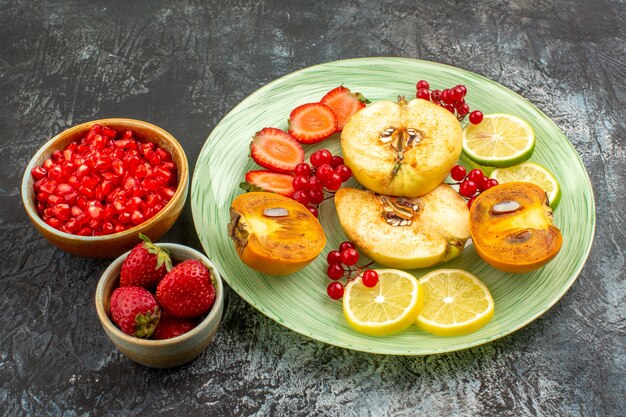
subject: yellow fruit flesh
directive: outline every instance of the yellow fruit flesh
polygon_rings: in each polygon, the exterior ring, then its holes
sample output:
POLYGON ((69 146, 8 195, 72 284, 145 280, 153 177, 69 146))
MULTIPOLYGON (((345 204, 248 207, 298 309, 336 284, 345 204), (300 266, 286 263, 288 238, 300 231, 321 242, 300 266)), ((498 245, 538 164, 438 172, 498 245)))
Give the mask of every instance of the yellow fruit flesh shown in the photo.
POLYGON ((462 144, 462 131, 459 123, 450 112, 425 100, 417 99, 400 104, 389 101, 378 102, 360 111, 351 118, 344 128, 342 134, 342 146, 344 161, 351 169, 355 178, 367 188, 381 194, 397 196, 416 197, 430 192, 442 182, 460 155, 462 144), (381 132, 391 127, 401 130, 409 128, 418 130, 422 136, 414 145, 404 150, 402 159, 398 160, 398 152, 388 143, 382 143, 380 136, 381 132))
POLYGON ((378 196, 370 192, 346 188, 338 190, 335 196, 335 203, 341 225, 349 239, 355 243, 361 251, 379 264, 394 268, 405 269, 425 268, 452 259, 460 254, 469 235, 469 212, 463 199, 448 185, 442 184, 430 193, 414 200, 420 207, 411 225, 398 227, 389 224, 381 217, 381 204, 378 196))
POLYGON ((349 324, 356 330, 367 334, 379 336, 402 331, 411 325, 421 310, 423 303, 423 294, 416 279, 403 271, 386 269, 377 271, 379 278, 378 284, 371 288, 366 287, 362 282, 360 277, 351 282, 347 286, 343 301, 345 317, 349 324))
POLYGON ((424 306, 417 319, 416 324, 425 331, 442 336, 456 336, 470 333, 482 327, 493 317, 494 305, 493 300, 486 286, 474 276, 463 270, 435 270, 420 279, 420 283, 424 293, 424 306))

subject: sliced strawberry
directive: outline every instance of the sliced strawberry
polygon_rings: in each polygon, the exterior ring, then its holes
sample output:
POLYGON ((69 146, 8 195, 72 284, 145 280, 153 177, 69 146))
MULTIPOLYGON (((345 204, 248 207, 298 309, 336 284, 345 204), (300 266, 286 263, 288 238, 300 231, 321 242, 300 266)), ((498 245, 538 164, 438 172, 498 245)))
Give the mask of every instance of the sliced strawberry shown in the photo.
POLYGON ((320 102, 330 107, 336 115, 337 119, 337 131, 341 131, 351 116, 367 105, 370 101, 365 98, 361 93, 354 93, 349 89, 343 86, 339 86, 330 91, 322 98, 320 102))
POLYGON ((294 176, 290 174, 277 173, 267 170, 254 170, 247 173, 245 177, 245 181, 241 186, 248 191, 262 190, 263 191, 273 192, 290 198, 293 195, 294 191, 292 184, 294 176))
POLYGON ((289 132, 299 143, 309 144, 319 142, 327 138, 335 132, 337 128, 337 118, 333 110, 325 104, 319 103, 308 103, 297 107, 291 112, 289 120, 289 132))
POLYGON ((263 167, 276 172, 292 172, 297 164, 304 162, 304 152, 301 145, 289 134, 279 129, 270 127, 266 127, 255 134, 250 147, 251 152, 251 156, 256 163, 263 167))

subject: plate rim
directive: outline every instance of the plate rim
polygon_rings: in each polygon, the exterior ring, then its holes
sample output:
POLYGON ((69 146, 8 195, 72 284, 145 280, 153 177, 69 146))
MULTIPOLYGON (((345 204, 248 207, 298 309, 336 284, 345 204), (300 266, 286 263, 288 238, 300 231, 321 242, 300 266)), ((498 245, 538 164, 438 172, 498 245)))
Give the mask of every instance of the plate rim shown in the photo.
POLYGON ((255 302, 243 291, 225 274, 220 261, 216 259, 210 259, 218 266, 220 274, 229 287, 256 310, 280 325, 309 338, 335 347, 373 354, 397 356, 426 356, 461 351, 474 348, 494 341, 514 333, 532 323, 544 314, 562 299, 579 277, 589 257, 595 238, 597 218, 594 190, 588 173, 580 155, 576 149, 559 126, 541 110, 527 99, 508 87, 475 72, 454 66, 433 61, 413 58, 386 56, 376 56, 372 57, 362 57, 328 61, 301 68, 273 80, 257 89, 248 95, 222 117, 213 128, 207 137, 197 157, 193 172, 190 192, 191 198, 192 219, 196 233, 205 253, 206 251, 195 218, 200 215, 197 211, 193 196, 197 186, 197 172, 200 159, 204 154, 220 124, 245 105, 258 93, 271 89, 275 85, 286 81, 306 71, 314 71, 320 68, 337 64, 393 60, 434 66, 467 73, 497 88, 504 88, 509 93, 514 95, 554 126, 576 156, 578 162, 584 174, 584 181, 590 192, 590 216, 592 220, 590 238, 585 248, 578 266, 572 273, 572 277, 557 295, 539 311, 517 326, 497 333, 487 338, 463 345, 439 349, 432 349, 427 352, 420 352, 408 350, 403 352, 389 351, 383 351, 379 349, 338 343, 325 337, 297 329, 285 323, 282 319, 255 302))

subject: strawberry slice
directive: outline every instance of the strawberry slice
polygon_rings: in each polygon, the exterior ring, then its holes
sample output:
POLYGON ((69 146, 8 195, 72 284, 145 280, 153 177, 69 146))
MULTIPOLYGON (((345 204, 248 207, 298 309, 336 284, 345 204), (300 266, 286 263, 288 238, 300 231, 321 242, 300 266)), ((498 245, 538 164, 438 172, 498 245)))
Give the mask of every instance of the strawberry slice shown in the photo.
POLYGON ((291 112, 289 119, 289 133, 299 142, 305 144, 310 144, 319 142, 327 138, 335 132, 337 127, 337 118, 333 110, 325 104, 319 103, 308 103, 297 107, 291 112))
POLYGON ((259 165, 272 171, 285 173, 292 172, 297 164, 304 162, 304 152, 301 145, 289 134, 279 129, 270 127, 266 127, 254 135, 250 148, 252 159, 259 165))
POLYGON ((361 93, 354 93, 349 89, 343 86, 339 86, 331 90, 322 98, 320 102, 327 105, 333 110, 337 117, 337 131, 341 131, 351 116, 366 106, 370 101, 365 98, 361 93))
POLYGON ((254 170, 248 172, 245 177, 245 182, 241 183, 240 187, 247 191, 264 191, 273 192, 288 197, 292 197, 294 190, 292 184, 294 176, 291 174, 278 173, 267 170, 254 170))

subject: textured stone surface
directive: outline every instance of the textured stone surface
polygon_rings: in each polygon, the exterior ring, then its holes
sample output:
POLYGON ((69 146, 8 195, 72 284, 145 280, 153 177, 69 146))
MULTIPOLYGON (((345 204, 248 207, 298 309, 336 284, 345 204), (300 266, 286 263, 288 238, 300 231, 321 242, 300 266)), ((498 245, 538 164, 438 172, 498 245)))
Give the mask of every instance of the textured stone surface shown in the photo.
MULTIPOLYGON (((538 0, 466 2, 440 1, 329 1, 97 2, 0 0, 0 280, 0 413, 4 415, 322 415, 371 416, 388 415, 623 415, 626 395, 626 290, 624 259, 626 209, 624 106, 626 102, 626 7, 622 1, 568 1, 538 0), (215 341, 199 359, 179 369, 156 371, 131 363, 112 346, 100 328, 92 302, 95 285, 108 261, 76 258, 52 248, 30 225, 20 203, 19 184, 25 164, 43 142, 68 126, 100 117, 123 116, 148 120, 168 130, 183 143, 192 166, 207 135, 229 109, 265 83, 300 68, 335 59, 383 55, 422 58, 469 69, 504 84, 537 105, 562 128, 583 159, 593 183, 598 213, 598 226, 590 258, 576 283, 559 303, 531 325, 494 343, 458 353, 420 358, 376 356, 334 348, 293 333, 258 313, 229 289, 223 324, 215 341)), ((188 204, 180 220, 164 239, 199 248, 188 204)))

